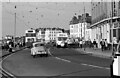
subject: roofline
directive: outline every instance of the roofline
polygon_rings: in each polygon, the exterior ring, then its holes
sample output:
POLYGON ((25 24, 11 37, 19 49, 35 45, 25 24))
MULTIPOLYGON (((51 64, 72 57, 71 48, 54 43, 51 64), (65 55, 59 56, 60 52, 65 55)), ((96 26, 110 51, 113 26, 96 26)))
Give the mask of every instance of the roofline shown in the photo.
POLYGON ((90 27, 92 27, 100 23, 108 20, 120 18, 120 17, 119 17, 115 16, 117 17, 114 17, 110 18, 112 17, 104 19, 91 25, 90 27))

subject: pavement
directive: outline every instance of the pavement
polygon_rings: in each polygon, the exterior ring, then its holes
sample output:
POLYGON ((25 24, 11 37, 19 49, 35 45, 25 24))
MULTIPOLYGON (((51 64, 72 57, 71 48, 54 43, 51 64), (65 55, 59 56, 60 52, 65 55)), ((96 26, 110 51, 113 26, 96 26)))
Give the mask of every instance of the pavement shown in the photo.
POLYGON ((95 49, 91 48, 86 48, 84 51, 84 48, 80 49, 82 48, 79 48, 75 49, 75 50, 82 53, 88 54, 99 57, 106 58, 111 58, 112 56, 112 51, 111 50, 107 50, 103 51, 99 48, 95 49))
MULTIPOLYGON (((0 50, 0 58, 3 56, 10 54, 10 52, 5 50, 0 50)), ((13 52, 17 51, 18 50, 23 49, 21 48, 13 48, 13 52)))

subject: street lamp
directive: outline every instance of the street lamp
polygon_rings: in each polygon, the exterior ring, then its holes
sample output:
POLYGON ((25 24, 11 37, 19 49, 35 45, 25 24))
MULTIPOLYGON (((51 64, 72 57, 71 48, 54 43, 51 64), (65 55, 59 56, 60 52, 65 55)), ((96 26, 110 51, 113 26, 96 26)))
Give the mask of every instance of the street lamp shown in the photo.
POLYGON ((14 30, 14 46, 15 48, 15 43, 16 31, 16 4, 15 6, 15 19, 14 30))
POLYGON ((112 23, 113 17, 113 0, 111 2, 111 17, 110 21, 111 33, 111 37, 112 47, 111 45, 112 51, 113 53, 111 54, 114 54, 114 50, 113 41, 113 21, 112 23))
POLYGON ((85 42, 85 23, 86 19, 85 21, 86 16, 85 11, 85 6, 83 1, 84 9, 84 17, 83 15, 84 19, 83 17, 84 27, 84 52, 85 50, 86 45, 85 42))

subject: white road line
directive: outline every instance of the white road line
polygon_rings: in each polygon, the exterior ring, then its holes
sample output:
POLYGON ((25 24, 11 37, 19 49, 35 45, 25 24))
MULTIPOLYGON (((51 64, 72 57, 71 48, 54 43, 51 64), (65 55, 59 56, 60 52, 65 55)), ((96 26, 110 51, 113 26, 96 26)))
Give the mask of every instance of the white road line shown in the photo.
MULTIPOLYGON (((72 62, 71 61, 64 59, 57 57, 55 57, 56 59, 68 62, 72 62)), ((52 56, 53 56, 50 51, 50 49, 48 49, 48 53, 52 56)))
MULTIPOLYGON (((81 65, 88 66, 98 68, 105 69, 109 70, 111 68, 106 67, 103 67, 94 65, 82 63, 79 64, 81 65)), ((69 60, 63 59, 58 57, 54 57, 57 59, 71 63, 69 62, 73 63, 69 60)), ((48 53, 52 56, 53 56, 50 51, 50 49, 48 49, 48 53)), ((76 64, 77 64, 77 63, 76 62, 76 64)))
POLYGON ((93 65, 82 63, 81 65, 93 67, 97 68, 108 69, 109 70, 111 68, 106 67, 102 67, 94 65, 93 65))
POLYGON ((53 56, 50 51, 50 47, 48 50, 48 53, 52 56, 53 56))
POLYGON ((72 62, 71 61, 64 59, 58 57, 54 57, 57 59, 68 62, 72 62))

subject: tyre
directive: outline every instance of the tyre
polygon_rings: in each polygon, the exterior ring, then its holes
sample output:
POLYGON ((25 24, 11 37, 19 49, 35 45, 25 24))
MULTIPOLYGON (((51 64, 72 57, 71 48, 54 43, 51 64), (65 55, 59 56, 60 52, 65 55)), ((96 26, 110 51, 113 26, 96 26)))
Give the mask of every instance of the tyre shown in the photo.
POLYGON ((33 58, 35 58, 35 55, 33 55, 33 58))
POLYGON ((59 48, 59 45, 55 46, 58 48, 59 48))
POLYGON ((48 54, 45 54, 46 57, 48 57, 48 54))

